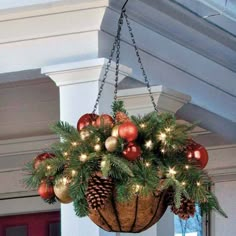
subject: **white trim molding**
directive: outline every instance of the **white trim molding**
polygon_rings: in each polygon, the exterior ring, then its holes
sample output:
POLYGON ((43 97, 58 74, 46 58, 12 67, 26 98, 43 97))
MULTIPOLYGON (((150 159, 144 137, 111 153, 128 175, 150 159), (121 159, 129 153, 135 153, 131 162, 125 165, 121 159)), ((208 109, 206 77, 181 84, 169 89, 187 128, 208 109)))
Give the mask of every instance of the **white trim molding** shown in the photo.
MULTIPOLYGON (((69 63, 63 64, 54 65, 45 67, 41 70, 42 74, 45 74, 51 78, 55 82, 57 86, 72 85, 70 84, 84 83, 101 80, 104 74, 105 70, 108 60, 104 58, 94 59, 88 60, 69 63)), ((119 83, 127 76, 131 75, 132 70, 126 66, 120 65, 119 72, 119 83)), ((115 64, 116 63, 112 62, 108 73, 106 82, 113 84, 115 83, 114 79, 115 75, 115 64)))
POLYGON ((1 162, 1 158, 5 158, 9 156, 15 156, 25 154, 34 154, 40 152, 44 149, 44 150, 49 148, 51 144, 57 140, 59 138, 55 135, 46 135, 44 136, 28 137, 26 138, 12 139, 0 141, 0 150, 1 148, 0 156, 0 160, 1 162))
MULTIPOLYGON (((141 88, 136 88, 120 90, 118 91, 118 95, 119 99, 124 101, 126 107, 130 114, 135 115, 139 114, 146 113, 153 111, 154 109, 150 99, 150 96, 148 92, 147 88, 143 87, 141 88)), ((153 96, 158 108, 161 112, 171 112, 169 113, 175 114, 177 110, 178 110, 185 104, 191 101, 191 97, 189 96, 171 89, 169 89, 161 85, 159 86, 153 86, 152 89, 153 96)))

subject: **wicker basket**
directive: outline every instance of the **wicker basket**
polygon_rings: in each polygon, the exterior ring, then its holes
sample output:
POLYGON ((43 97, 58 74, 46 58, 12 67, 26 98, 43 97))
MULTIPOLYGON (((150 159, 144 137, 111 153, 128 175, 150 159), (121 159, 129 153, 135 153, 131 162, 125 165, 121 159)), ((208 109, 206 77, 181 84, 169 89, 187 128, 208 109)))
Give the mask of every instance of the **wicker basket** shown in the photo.
POLYGON ((166 199, 167 195, 167 191, 163 191, 157 195, 151 194, 147 197, 143 197, 136 195, 131 201, 124 203, 117 203, 113 195, 104 208, 99 210, 90 210, 89 216, 92 221, 104 230, 112 232, 123 232, 138 233, 143 231, 147 229, 157 222, 162 216, 165 212, 167 208, 167 203, 166 199))

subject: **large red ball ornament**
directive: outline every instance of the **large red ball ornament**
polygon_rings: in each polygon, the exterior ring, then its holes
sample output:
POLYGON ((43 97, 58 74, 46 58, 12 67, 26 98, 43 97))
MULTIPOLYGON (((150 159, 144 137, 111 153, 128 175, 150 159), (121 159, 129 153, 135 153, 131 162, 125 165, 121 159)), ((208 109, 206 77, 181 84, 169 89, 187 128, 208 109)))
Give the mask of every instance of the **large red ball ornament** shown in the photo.
POLYGON ((138 129, 133 123, 128 121, 129 122, 122 123, 124 124, 119 125, 118 132, 120 137, 128 141, 129 142, 134 141, 138 136, 138 129))
POLYGON ((77 123, 77 130, 79 131, 83 129, 85 127, 91 125, 95 125, 96 120, 98 117, 98 115, 91 113, 86 113, 88 114, 83 114, 85 115, 81 116, 77 123))
POLYGON ((206 149, 201 145, 193 141, 191 141, 191 144, 187 146, 187 158, 190 159, 194 158, 197 162, 199 165, 201 169, 205 168, 208 162, 208 153, 206 149))
POLYGON ((123 151, 123 154, 124 156, 127 160, 132 161, 136 160, 137 158, 141 156, 141 148, 139 146, 132 142, 131 141, 123 151))
POLYGON ((39 155, 34 159, 34 168, 37 169, 41 163, 43 161, 47 159, 55 157, 56 156, 52 153, 43 153, 39 155))
POLYGON ((38 192, 41 197, 41 198, 46 199, 50 199, 55 196, 54 192, 53 185, 50 185, 45 182, 47 181, 42 181, 38 189, 38 192))
POLYGON ((114 121, 113 119, 110 115, 104 114, 100 115, 96 120, 96 126, 99 127, 113 127, 114 125, 114 121))

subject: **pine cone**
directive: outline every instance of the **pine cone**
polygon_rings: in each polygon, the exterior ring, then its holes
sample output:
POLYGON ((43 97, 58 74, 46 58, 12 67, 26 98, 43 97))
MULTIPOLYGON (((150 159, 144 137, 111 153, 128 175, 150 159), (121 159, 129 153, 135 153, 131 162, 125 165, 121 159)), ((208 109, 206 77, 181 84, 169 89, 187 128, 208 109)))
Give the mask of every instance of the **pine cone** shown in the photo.
POLYGON ((187 220, 190 216, 193 217, 195 213, 195 202, 193 200, 185 198, 186 197, 182 197, 181 202, 181 204, 179 208, 176 208, 176 207, 173 202, 171 209, 174 214, 178 215, 181 219, 186 220, 187 220))
POLYGON ((111 178, 104 178, 100 175, 102 174, 97 173, 90 177, 90 178, 88 182, 88 187, 86 193, 86 197, 89 207, 93 209, 99 209, 103 207, 111 194, 113 189, 113 183, 111 178))
POLYGON ((124 112, 119 112, 121 111, 117 112, 116 113, 115 118, 116 122, 121 123, 123 123, 131 120, 129 118, 124 112))

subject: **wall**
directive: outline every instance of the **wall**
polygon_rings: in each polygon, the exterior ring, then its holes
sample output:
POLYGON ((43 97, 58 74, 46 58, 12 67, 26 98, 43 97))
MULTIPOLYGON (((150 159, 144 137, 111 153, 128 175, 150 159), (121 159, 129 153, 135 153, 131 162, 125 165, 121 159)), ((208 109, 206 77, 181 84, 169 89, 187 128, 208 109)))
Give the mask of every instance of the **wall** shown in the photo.
POLYGON ((231 236, 236 235, 236 225, 235 227, 236 218, 235 213, 236 209, 236 205, 235 201, 236 197, 236 157, 235 159, 236 151, 236 145, 230 145, 228 146, 211 147, 209 150, 210 158, 208 168, 211 175, 215 184, 213 187, 213 189, 223 209, 226 213, 228 217, 227 219, 216 213, 213 213, 211 219, 211 236, 220 236, 224 235, 227 236, 231 236))
POLYGON ((15 214, 21 214, 39 212, 57 210, 60 208, 59 204, 51 205, 45 204, 43 200, 39 197, 36 191, 27 191, 23 182, 24 174, 23 168, 26 162, 30 161, 40 153, 48 148, 51 144, 58 139, 53 135, 48 135, 46 136, 41 136, 0 141, 0 207, 0 216, 3 216, 15 214))

